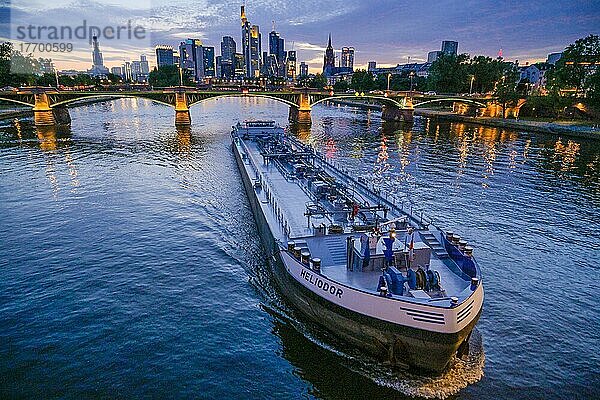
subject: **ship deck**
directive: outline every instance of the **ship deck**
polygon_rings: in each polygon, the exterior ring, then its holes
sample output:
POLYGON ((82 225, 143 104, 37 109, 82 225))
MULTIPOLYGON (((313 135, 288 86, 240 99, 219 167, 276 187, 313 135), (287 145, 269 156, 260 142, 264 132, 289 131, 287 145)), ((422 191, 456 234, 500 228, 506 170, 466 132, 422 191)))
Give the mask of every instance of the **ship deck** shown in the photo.
MULTIPOLYGON (((259 144, 251 140, 243 140, 243 145, 249 158, 247 168, 250 178, 255 173, 261 176, 262 188, 256 190, 257 194, 261 199, 267 220, 271 227, 272 232, 281 243, 285 243, 288 239, 303 243, 313 257, 319 257, 321 261, 321 273, 331 279, 347 286, 356 288, 368 292, 377 293, 377 284, 382 271, 351 271, 347 269, 346 238, 352 233, 318 236, 314 236, 314 230, 311 226, 317 226, 323 221, 327 226, 332 222, 327 218, 311 218, 310 227, 305 214, 306 204, 313 201, 307 189, 299 184, 299 179, 286 177, 274 162, 264 163, 259 144), (253 173, 250 163, 254 165, 255 169, 253 173)), ((469 287, 470 282, 456 273, 456 267, 451 260, 437 258, 432 252, 429 266, 440 274, 442 285, 446 295, 451 296, 457 295, 469 287)))

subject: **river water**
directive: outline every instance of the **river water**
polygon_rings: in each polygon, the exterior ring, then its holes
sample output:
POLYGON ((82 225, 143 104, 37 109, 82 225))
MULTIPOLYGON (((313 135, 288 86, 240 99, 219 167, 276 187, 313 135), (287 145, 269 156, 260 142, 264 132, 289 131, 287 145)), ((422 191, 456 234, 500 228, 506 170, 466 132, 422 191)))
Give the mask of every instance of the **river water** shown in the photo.
POLYGON ((522 398, 597 398, 600 394, 600 310, 597 304, 600 287, 600 142, 519 132, 418 118, 411 127, 382 124, 379 113, 325 104, 313 109, 313 127, 294 133, 338 163, 434 219, 437 225, 457 232, 471 244, 483 269, 486 300, 468 360, 456 360, 449 372, 440 377, 420 377, 381 366, 303 320, 284 304, 272 282, 249 206, 229 146, 231 125, 239 119, 258 118, 287 121, 287 106, 268 100, 228 98, 208 101, 192 108, 192 129, 175 130, 172 109, 143 100, 125 99, 71 109, 72 127, 65 130, 35 130, 30 121, 0 122, 0 398, 319 398, 323 399, 433 397, 468 399, 522 398))

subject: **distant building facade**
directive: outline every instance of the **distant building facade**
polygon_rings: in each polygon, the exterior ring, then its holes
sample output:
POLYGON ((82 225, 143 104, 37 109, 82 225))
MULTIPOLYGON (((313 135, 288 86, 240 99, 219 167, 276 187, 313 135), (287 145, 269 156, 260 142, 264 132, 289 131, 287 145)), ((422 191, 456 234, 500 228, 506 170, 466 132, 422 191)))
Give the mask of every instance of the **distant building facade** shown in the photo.
POLYGON ((123 76, 123 71, 122 67, 116 66, 117 67, 112 67, 110 70, 111 74, 121 77, 123 76))
POLYGON ((339 65, 343 68, 347 68, 353 71, 354 61, 354 57, 355 49, 352 47, 342 47, 341 52, 341 65, 339 65))
POLYGON ((301 62, 299 68, 299 75, 300 77, 304 77, 308 76, 309 73, 307 72, 309 71, 308 66, 309 65, 304 62, 301 62))
POLYGON ((214 47, 208 46, 202 46, 203 52, 203 78, 210 77, 216 77, 215 64, 215 51, 214 47))
POLYGON ((175 65, 174 51, 173 47, 165 45, 160 45, 155 47, 157 66, 159 68, 169 65, 175 65))
POLYGON ((286 67, 286 76, 287 78, 292 80, 296 79, 297 68, 296 66, 297 60, 296 51, 291 50, 287 52, 286 67))
POLYGON ((454 41, 442 41, 442 46, 441 50, 443 54, 447 55, 456 56, 458 53, 458 42, 454 41))
POLYGON ((545 88, 547 81, 547 72, 554 67, 552 64, 547 63, 537 63, 520 67, 519 68, 520 78, 520 82, 525 83, 531 84, 532 88, 545 88))
POLYGON ((445 54, 441 51, 432 51, 428 53, 427 62, 432 63, 436 61, 442 54, 445 54))
POLYGON ((553 65, 557 65, 556 64, 562 57, 563 53, 562 52, 558 52, 556 53, 552 53, 548 54, 547 58, 546 63, 553 65))

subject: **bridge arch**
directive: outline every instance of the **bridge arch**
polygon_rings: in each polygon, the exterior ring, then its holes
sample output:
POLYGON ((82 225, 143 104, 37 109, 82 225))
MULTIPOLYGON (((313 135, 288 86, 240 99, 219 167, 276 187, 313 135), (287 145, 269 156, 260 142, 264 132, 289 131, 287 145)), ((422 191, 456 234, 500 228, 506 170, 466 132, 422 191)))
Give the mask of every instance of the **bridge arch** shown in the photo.
POLYGON ((17 100, 11 98, 7 98, 3 97, 0 96, 0 101, 4 102, 8 102, 23 105, 32 108, 36 106, 33 104, 17 100))
POLYGON ((174 107, 174 105, 151 97, 147 97, 142 95, 118 94, 109 94, 97 93, 99 94, 89 95, 65 100, 51 104, 50 107, 53 108, 59 106, 63 106, 75 102, 87 99, 95 99, 106 98, 106 100, 116 100, 124 98, 133 98, 140 99, 138 98, 149 100, 153 102, 171 107, 174 107))
POLYGON ((291 107, 298 108, 299 105, 289 100, 275 96, 265 94, 257 93, 247 93, 229 92, 225 92, 222 94, 218 94, 211 96, 205 97, 190 101, 188 99, 188 106, 191 107, 195 105, 208 100, 221 98, 228 97, 257 97, 270 99, 279 102, 283 103, 291 107))
POLYGON ((345 95, 335 95, 328 97, 323 98, 311 103, 311 107, 320 103, 331 100, 340 99, 373 99, 377 100, 381 103, 387 104, 391 105, 395 107, 402 108, 404 105, 400 102, 388 97, 382 96, 375 96, 371 95, 357 96, 353 94, 349 94, 345 95))
POLYGON ((427 104, 437 103, 444 102, 456 102, 476 105, 482 108, 488 107, 487 106, 487 105, 483 103, 471 99, 455 98, 446 98, 442 99, 437 99, 429 100, 422 102, 414 104, 414 108, 419 108, 424 105, 427 104))

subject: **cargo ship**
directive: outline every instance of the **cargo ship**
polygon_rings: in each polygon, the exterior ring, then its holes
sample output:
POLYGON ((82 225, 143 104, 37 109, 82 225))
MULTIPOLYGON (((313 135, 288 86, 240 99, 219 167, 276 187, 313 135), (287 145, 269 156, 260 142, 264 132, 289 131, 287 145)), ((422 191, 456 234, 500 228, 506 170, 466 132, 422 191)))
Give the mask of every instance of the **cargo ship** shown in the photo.
POLYGON ((301 313, 337 336, 384 362, 418 371, 440 373, 448 366, 451 359, 468 351, 469 338, 482 312, 484 293, 480 268, 473 254, 473 248, 457 234, 437 227, 427 218, 368 183, 366 179, 352 176, 345 167, 333 164, 310 147, 288 134, 273 121, 245 121, 232 127, 232 148, 263 244, 274 271, 274 278, 283 296, 301 313))

